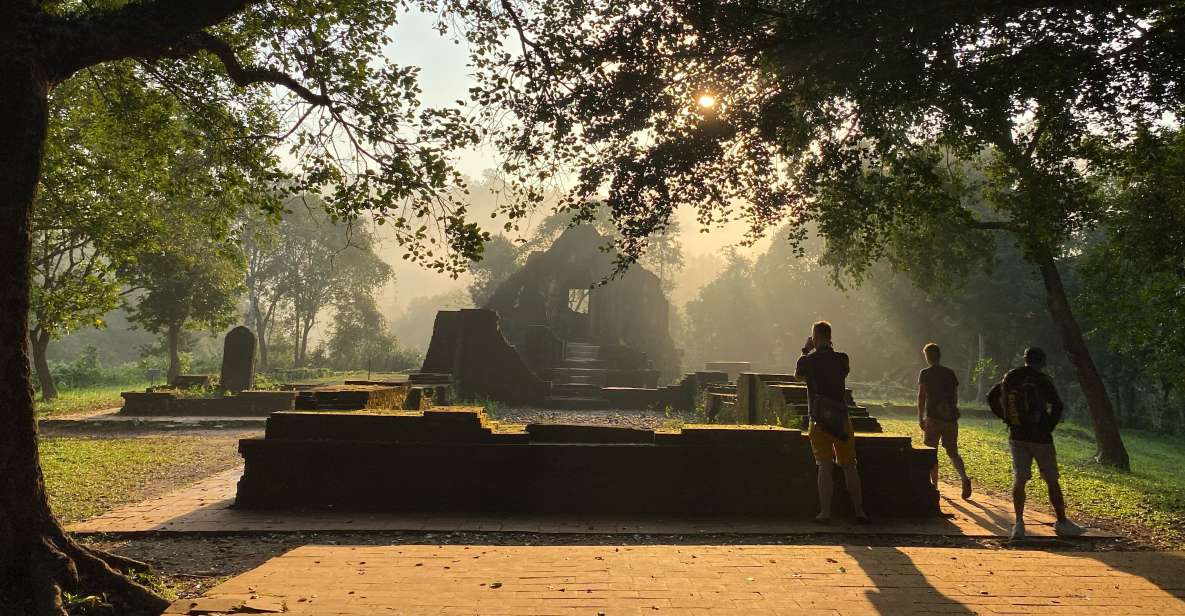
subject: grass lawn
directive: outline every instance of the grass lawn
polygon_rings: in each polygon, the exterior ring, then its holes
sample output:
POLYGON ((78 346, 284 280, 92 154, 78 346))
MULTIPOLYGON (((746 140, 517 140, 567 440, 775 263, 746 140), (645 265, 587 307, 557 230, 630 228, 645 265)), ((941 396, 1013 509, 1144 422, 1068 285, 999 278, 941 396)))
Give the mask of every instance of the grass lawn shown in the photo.
POLYGON ((58 396, 55 400, 48 402, 37 400, 35 404, 35 410, 38 417, 51 417, 57 415, 75 414, 100 411, 122 405, 121 392, 142 390, 148 386, 147 382, 126 385, 114 385, 65 390, 60 391, 58 396))
MULTIPOLYGON (((1095 450, 1093 435, 1088 427, 1066 422, 1055 431, 1055 439, 1068 511, 1072 517, 1109 522, 1153 544, 1180 549, 1185 546, 1185 439, 1137 430, 1125 430, 1123 435, 1131 460, 1132 472, 1123 472, 1090 462, 1095 450)), ((1006 428, 997 418, 965 417, 960 422, 960 449, 973 481, 992 492, 1008 494, 1011 484, 1011 470, 1006 428)), ((887 433, 911 435, 917 445, 922 440, 915 414, 880 413, 878 418, 887 433)), ((1048 505, 1048 500, 1044 485, 1035 469, 1028 490, 1029 501, 1048 505)), ((940 474, 949 479, 955 476, 944 453, 939 452, 940 474)))
MULTIPOLYGON (((35 410, 38 418, 47 418, 56 416, 96 412, 122 406, 123 401, 119 393, 126 391, 141 391, 150 385, 145 381, 131 384, 98 386, 86 388, 61 390, 57 399, 47 403, 38 399, 35 403, 35 410)), ((340 382, 346 379, 364 379, 368 374, 364 371, 341 373, 310 379, 305 382, 324 383, 340 382)), ((390 377, 391 375, 384 373, 373 373, 372 378, 390 377)))
POLYGON ((57 516, 64 522, 78 521, 98 515, 119 506, 159 495, 241 463, 236 448, 238 435, 230 434, 215 438, 196 436, 153 436, 134 438, 43 437, 40 443, 41 462, 51 504, 57 516))

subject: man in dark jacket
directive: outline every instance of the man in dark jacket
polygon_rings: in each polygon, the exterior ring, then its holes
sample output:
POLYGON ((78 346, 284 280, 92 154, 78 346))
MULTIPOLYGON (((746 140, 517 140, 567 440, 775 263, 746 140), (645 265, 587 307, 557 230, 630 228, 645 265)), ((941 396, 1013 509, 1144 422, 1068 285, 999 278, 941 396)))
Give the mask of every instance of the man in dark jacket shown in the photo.
POLYGON ((831 337, 832 333, 831 325, 824 320, 814 324, 796 366, 795 376, 807 384, 810 412, 809 439, 818 470, 817 481, 820 509, 816 520, 821 523, 830 523, 833 491, 833 471, 837 464, 843 469, 847 491, 858 523, 866 524, 869 520, 862 507, 862 488, 857 470, 854 431, 850 420, 845 417, 839 426, 827 426, 823 421, 821 404, 845 406, 846 377, 849 372, 849 357, 833 350, 831 337))
POLYGON ((1025 488, 1032 475, 1032 463, 1036 462, 1042 478, 1048 486, 1049 498, 1057 517, 1055 531, 1060 536, 1076 536, 1085 533, 1084 529, 1073 522, 1066 516, 1064 496, 1059 483, 1059 473, 1052 433, 1062 417, 1064 405, 1052 381, 1043 371, 1046 364, 1046 356, 1042 348, 1030 347, 1024 354, 1025 366, 1009 371, 1004 378, 1005 404, 1019 420, 1009 424, 1010 437, 1009 442, 1012 458, 1014 479, 1012 490, 1015 518, 1011 539, 1025 538, 1024 511, 1026 496, 1025 488))

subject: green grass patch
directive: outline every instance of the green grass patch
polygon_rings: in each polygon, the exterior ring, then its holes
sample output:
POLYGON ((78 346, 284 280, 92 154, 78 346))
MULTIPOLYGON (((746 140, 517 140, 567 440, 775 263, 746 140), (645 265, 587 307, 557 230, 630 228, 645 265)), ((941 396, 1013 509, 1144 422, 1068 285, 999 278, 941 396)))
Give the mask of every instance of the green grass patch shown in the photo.
POLYGON ((148 386, 147 381, 129 385, 108 385, 59 391, 59 395, 55 400, 48 402, 37 400, 35 404, 35 411, 38 417, 51 417, 59 415, 75 414, 100 411, 121 406, 123 402, 120 393, 126 391, 141 391, 148 386))
MULTIPOLYGON (((1154 543, 1179 548, 1185 546, 1185 439, 1138 430, 1125 430, 1123 435, 1131 460, 1132 472, 1124 472, 1091 462, 1096 449, 1090 428, 1066 422, 1054 432, 1063 486, 1070 515, 1080 514, 1088 518, 1111 522, 1123 528, 1139 532, 1154 543)), ((1006 428, 997 418, 965 417, 960 422, 959 445, 969 473, 976 483, 992 491, 1007 493, 1011 485, 1011 460, 1008 448, 1006 428)), ((912 436, 915 444, 921 445, 921 436, 915 415, 882 415, 878 418, 887 433, 912 436)), ((1029 500, 1047 505, 1049 499, 1035 469, 1028 491, 1029 500)), ((944 478, 955 477, 946 454, 939 452, 940 471, 944 478)))
POLYGON ((64 522, 84 520, 125 504, 158 495, 239 464, 235 438, 208 438, 192 436, 162 436, 117 439, 46 437, 40 441, 41 463, 51 504, 56 515, 64 522))
MULTIPOLYGON (((55 400, 47 402, 38 399, 35 403, 35 413, 40 418, 49 418, 57 416, 97 412, 112 408, 121 407, 123 403, 120 393, 126 391, 142 391, 150 385, 146 380, 138 383, 119 385, 106 385, 73 389, 62 389, 55 400)), ((327 383, 340 382, 346 379, 364 379, 368 373, 355 371, 338 373, 309 379, 304 382, 319 383, 327 383)), ((181 394, 187 397, 217 397, 222 394, 207 390, 197 390, 181 394)), ((267 388, 273 389, 278 386, 265 381, 260 383, 267 388)), ((374 377, 392 378, 392 375, 374 373, 374 377)))

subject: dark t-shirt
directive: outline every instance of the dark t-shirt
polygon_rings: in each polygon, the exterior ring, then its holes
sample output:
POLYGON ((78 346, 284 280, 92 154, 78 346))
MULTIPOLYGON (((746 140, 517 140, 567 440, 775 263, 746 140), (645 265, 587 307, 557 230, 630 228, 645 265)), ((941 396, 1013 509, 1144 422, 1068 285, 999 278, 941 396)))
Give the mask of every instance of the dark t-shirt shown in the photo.
POLYGON ((925 408, 926 416, 948 421, 958 420, 959 416, 957 397, 957 389, 959 382, 954 371, 947 367, 935 364, 920 371, 918 377, 918 383, 926 388, 926 404, 925 408))
POLYGON ((1046 444, 1053 443, 1052 432, 1060 421, 1064 410, 1064 404, 1060 398, 1056 388, 1049 376, 1029 366, 1025 366, 1009 371, 1004 378, 1005 383, 1019 383, 1027 379, 1032 379, 1036 380, 1040 388, 1042 398, 1047 405, 1046 412, 1042 414, 1042 420, 1036 425, 1009 426, 1010 440, 1033 443, 1046 444))
POLYGON ((816 349, 811 353, 800 357, 796 367, 795 376, 806 381, 809 397, 813 401, 815 395, 821 395, 841 403, 845 402, 846 377, 849 373, 849 357, 844 353, 836 352, 830 347, 816 349))

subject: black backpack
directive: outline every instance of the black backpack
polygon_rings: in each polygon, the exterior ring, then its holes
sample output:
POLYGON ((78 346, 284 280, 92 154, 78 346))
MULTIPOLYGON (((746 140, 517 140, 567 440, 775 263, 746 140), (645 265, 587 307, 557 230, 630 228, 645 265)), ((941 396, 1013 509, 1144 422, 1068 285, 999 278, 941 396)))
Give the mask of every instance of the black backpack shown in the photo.
POLYGON ((1010 426, 1036 426, 1041 424, 1049 406, 1049 402, 1046 398, 1044 376, 1030 370, 1012 370, 988 392, 987 401, 992 412, 1010 426))

